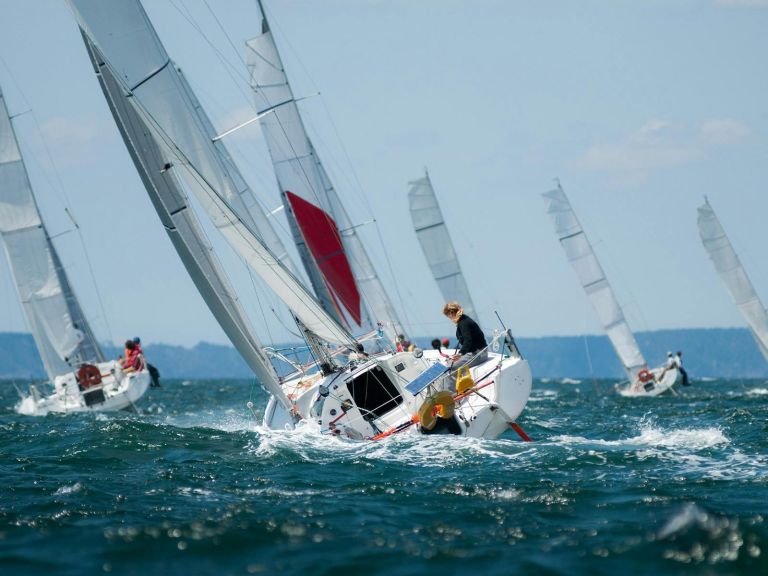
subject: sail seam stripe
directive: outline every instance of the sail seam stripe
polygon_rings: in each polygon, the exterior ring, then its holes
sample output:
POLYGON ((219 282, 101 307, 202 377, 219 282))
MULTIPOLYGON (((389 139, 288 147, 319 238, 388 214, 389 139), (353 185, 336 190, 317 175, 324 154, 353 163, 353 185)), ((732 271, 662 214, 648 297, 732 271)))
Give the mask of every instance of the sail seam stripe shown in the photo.
POLYGON ((584 234, 583 230, 581 230, 579 231, 574 233, 566 236, 560 237, 559 240, 561 242, 568 239, 572 238, 581 234, 584 234))
POLYGON ((145 83, 164 70, 172 60, 167 59, 164 64, 151 73, 130 89, 130 92, 133 92, 145 83))
POLYGON ((455 276, 461 275, 461 270, 456 271, 456 272, 442 276, 436 276, 433 278, 437 281, 449 278, 455 276))
POLYGON ((599 279, 584 285, 582 287, 586 290, 602 282, 606 281, 606 279, 604 276, 599 279))
POLYGON ((426 230, 437 227, 445 224, 443 223, 445 222, 439 222, 437 223, 425 226, 419 228, 415 228, 416 233, 426 230))

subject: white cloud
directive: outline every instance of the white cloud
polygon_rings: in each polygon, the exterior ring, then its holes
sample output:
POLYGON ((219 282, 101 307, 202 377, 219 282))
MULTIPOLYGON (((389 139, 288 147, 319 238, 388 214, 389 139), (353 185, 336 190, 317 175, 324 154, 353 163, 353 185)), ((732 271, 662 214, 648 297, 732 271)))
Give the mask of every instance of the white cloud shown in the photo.
POLYGON ((595 144, 586 150, 577 161, 577 165, 585 170, 611 174, 624 184, 636 184, 645 180, 651 172, 702 161, 709 157, 720 149, 736 145, 748 138, 751 133, 750 129, 738 120, 726 119, 707 119, 695 127, 676 126, 659 119, 651 120, 634 132, 627 134, 616 142, 595 144))

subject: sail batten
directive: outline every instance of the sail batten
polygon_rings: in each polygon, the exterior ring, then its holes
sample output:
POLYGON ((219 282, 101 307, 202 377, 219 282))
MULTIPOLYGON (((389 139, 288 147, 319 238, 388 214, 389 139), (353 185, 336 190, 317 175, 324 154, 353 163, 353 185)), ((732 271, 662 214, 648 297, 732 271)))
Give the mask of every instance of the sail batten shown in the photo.
POLYGON ((563 190, 559 187, 542 195, 547 205, 547 212, 552 219, 558 239, 582 286, 597 314, 601 324, 622 364, 629 379, 633 381, 640 370, 647 365, 624 315, 621 307, 589 241, 563 190))
POLYGON ((104 356, 74 293, 57 252, 46 229, 37 205, 3 95, 0 90, 0 232, 25 316, 49 378, 53 378, 70 372, 81 363, 104 362, 104 356))
POLYGON ((698 218, 697 222, 700 236, 703 245, 713 263, 718 274, 747 323, 754 338, 758 345, 763 356, 768 360, 768 314, 756 292, 739 258, 717 216, 706 199, 704 204, 698 208, 698 218))
POLYGON ((415 232, 434 279, 438 285, 445 301, 459 301, 468 316, 477 319, 476 312, 447 227, 429 176, 425 174, 422 178, 409 182, 410 188, 408 193, 410 212, 415 232))

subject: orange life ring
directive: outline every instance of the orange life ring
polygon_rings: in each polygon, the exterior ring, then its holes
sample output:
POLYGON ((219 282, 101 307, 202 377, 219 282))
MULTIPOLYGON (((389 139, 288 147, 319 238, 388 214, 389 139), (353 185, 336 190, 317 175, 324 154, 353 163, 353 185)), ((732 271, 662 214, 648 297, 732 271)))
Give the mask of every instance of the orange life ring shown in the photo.
POLYGON ((638 372, 638 378, 641 383, 646 383, 650 381, 654 380, 654 375, 649 369, 643 369, 638 372))
POLYGON ((100 370, 97 366, 90 364, 83 364, 80 368, 77 375, 78 380, 83 389, 85 389, 102 383, 102 378, 100 370))

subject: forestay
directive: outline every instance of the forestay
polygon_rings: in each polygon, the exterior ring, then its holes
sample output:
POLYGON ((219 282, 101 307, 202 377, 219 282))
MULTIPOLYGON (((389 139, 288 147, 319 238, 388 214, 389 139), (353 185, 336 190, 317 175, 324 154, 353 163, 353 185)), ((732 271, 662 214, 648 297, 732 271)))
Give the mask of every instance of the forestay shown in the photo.
POLYGON ((296 243, 317 293, 322 294, 330 288, 332 301, 341 305, 356 325, 369 329, 379 322, 383 324, 391 340, 402 331, 397 315, 374 267, 308 136, 269 26, 262 10, 262 34, 247 42, 247 63, 262 130, 265 136, 279 187, 296 243), (311 272, 315 267, 321 272, 322 280, 311 272))
POLYGON ((557 236, 569 262, 573 267, 589 299, 597 313, 599 319, 631 382, 640 370, 645 367, 646 363, 632 332, 627 323, 620 305, 586 236, 563 190, 559 187, 543 195, 547 204, 547 212, 552 219, 557 236))
POLYGON ((138 0, 69 0, 82 29, 99 53, 157 143, 161 145, 168 160, 166 169, 173 169, 196 196, 215 225, 234 249, 292 311, 308 330, 327 342, 353 347, 354 341, 350 334, 323 310, 301 283, 281 262, 274 249, 267 246, 261 234, 256 230, 230 173, 231 163, 223 159, 206 126, 201 120, 196 104, 189 96, 190 89, 170 60, 138 0))
POLYGON ((57 253, 44 226, 33 193, 8 112, 4 96, 0 90, 0 230, 24 312, 47 373, 50 378, 72 372, 72 368, 84 362, 92 363, 104 361, 104 357, 74 294, 57 253))
POLYGON ((425 174, 423 178, 409 182, 410 189, 408 194, 411 217, 416 234, 434 278, 445 300, 460 302, 466 314, 477 320, 476 312, 447 228, 429 176, 425 174))
POLYGON ((709 202, 706 199, 704 204, 698 208, 698 226, 701 240, 719 275, 748 325, 764 357, 768 360, 768 315, 721 224, 709 202))

